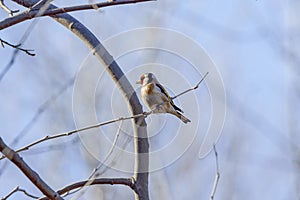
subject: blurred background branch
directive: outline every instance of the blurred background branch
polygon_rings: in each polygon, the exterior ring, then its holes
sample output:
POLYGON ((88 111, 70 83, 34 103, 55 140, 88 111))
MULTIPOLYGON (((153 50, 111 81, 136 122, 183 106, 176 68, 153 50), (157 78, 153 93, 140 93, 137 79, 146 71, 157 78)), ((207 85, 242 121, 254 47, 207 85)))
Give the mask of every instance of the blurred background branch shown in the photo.
POLYGON ((38 199, 39 197, 33 195, 28 193, 25 189, 23 189, 18 186, 15 188, 8 194, 4 197, 1 198, 1 200, 6 200, 12 196, 14 194, 18 192, 20 192, 25 193, 23 194, 29 197, 34 199, 38 199))

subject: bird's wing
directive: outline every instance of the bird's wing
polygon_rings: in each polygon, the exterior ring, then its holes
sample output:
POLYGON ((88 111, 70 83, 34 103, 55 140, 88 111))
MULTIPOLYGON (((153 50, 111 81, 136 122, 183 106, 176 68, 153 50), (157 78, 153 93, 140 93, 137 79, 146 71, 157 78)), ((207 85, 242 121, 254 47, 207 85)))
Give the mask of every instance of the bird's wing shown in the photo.
POLYGON ((157 86, 161 92, 162 93, 168 98, 168 100, 170 103, 174 108, 176 110, 183 113, 183 112, 180 108, 175 105, 173 101, 170 97, 166 90, 165 89, 161 84, 157 83, 155 83, 155 86, 157 86))

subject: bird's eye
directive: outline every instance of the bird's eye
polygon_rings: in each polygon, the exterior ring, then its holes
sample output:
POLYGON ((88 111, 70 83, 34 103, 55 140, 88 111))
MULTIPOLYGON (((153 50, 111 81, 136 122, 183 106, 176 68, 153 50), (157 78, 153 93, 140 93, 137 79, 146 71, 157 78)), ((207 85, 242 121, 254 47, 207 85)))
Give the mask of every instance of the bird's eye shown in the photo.
POLYGON ((143 74, 140 78, 141 83, 143 83, 143 81, 145 78, 145 76, 143 74))

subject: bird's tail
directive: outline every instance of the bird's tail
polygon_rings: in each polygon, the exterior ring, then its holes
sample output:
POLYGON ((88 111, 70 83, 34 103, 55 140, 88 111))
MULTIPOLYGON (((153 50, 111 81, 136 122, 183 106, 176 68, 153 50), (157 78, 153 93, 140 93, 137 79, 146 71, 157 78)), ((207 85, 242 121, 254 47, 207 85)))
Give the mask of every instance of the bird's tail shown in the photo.
POLYGON ((172 112, 172 114, 173 114, 183 121, 185 123, 191 122, 191 121, 180 113, 178 112, 172 112))

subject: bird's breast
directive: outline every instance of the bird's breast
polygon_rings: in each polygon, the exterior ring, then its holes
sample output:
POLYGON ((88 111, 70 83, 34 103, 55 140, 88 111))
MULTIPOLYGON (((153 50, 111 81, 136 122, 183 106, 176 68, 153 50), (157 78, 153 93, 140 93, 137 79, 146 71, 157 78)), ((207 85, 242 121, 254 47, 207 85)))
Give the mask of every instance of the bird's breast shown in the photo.
POLYGON ((144 86, 143 86, 141 90, 142 90, 142 94, 146 95, 150 95, 153 94, 154 88, 155 87, 154 84, 148 84, 144 86))

